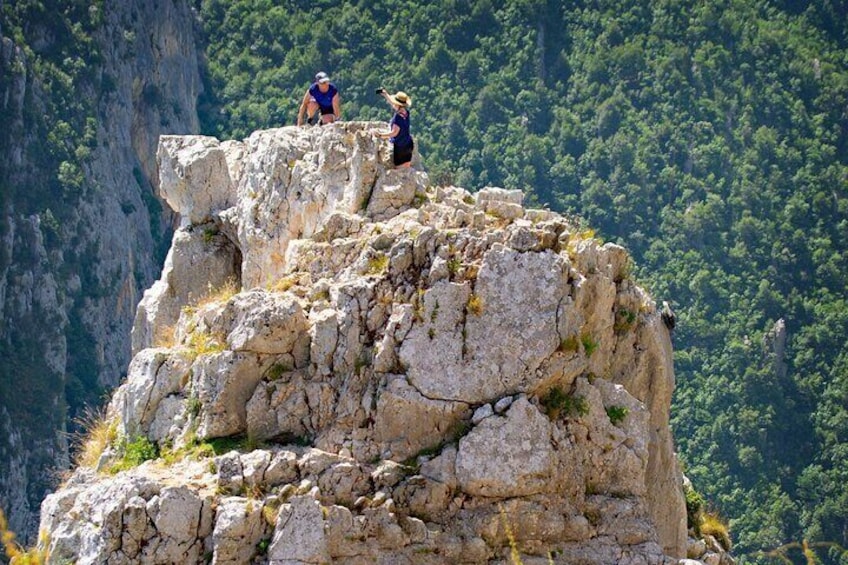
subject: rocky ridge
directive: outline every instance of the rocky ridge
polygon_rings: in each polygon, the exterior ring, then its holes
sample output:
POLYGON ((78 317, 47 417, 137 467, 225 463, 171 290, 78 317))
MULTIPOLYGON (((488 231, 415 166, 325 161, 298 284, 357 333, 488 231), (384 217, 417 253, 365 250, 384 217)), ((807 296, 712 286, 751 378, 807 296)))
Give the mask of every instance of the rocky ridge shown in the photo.
POLYGON ((474 195, 461 188, 432 186, 425 172, 387 168, 388 145, 372 138, 378 124, 352 122, 317 128, 284 128, 257 132, 242 142, 195 136, 164 136, 158 148, 161 192, 182 219, 161 277, 140 301, 133 333, 134 359, 107 412, 117 436, 93 469, 81 468, 42 505, 42 530, 48 535, 52 559, 80 562, 143 563, 387 563, 504 562, 515 549, 527 563, 675 563, 687 553, 686 511, 668 421, 674 379, 669 336, 652 299, 629 277, 629 257, 622 247, 598 242, 567 219, 546 210, 525 209, 521 192, 487 187, 474 195), (112 475, 104 472, 125 456, 127 442, 145 441, 167 456, 112 475))

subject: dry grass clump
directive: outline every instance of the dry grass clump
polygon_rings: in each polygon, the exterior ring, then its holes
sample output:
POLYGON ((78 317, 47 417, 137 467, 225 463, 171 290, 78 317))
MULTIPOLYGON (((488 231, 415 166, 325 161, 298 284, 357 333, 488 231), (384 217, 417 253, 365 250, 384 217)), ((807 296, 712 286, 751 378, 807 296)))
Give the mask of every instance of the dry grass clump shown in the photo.
POLYGON ((208 332, 197 330, 190 334, 187 345, 187 350, 192 358, 196 358, 200 356, 221 352, 225 349, 224 340, 208 332))
POLYGON ((389 262, 388 256, 382 253, 379 253, 369 258, 366 273, 368 275, 381 275, 387 270, 389 262))
POLYGON ((169 325, 158 329, 155 333, 153 343, 154 347, 159 348, 173 348, 176 343, 176 329, 174 325, 169 325))
POLYGON ((732 544, 728 527, 715 512, 705 512, 702 517, 700 528, 700 533, 702 536, 709 535, 715 538, 718 543, 727 551, 730 551, 732 544))
POLYGON ((234 278, 229 278, 220 287, 214 288, 210 287, 208 290, 206 295, 199 299, 195 305, 198 309, 211 304, 227 301, 241 290, 239 282, 234 278))
POLYGON ((33 548, 25 549, 15 541, 16 534, 8 529, 8 522, 1 508, 0 510, 0 543, 3 547, 5 555, 9 560, 10 565, 42 565, 47 563, 49 558, 48 545, 48 540, 46 534, 40 534, 40 546, 46 549, 33 548))
POLYGON ((76 465, 82 467, 95 468, 103 452, 117 440, 118 434, 117 420, 107 418, 104 413, 93 412, 82 417, 81 424, 86 431, 82 440, 80 449, 75 458, 76 465))
POLYGON ((468 300, 467 305, 467 311, 471 314, 479 316, 483 311, 483 300, 479 296, 475 294, 471 294, 468 300))

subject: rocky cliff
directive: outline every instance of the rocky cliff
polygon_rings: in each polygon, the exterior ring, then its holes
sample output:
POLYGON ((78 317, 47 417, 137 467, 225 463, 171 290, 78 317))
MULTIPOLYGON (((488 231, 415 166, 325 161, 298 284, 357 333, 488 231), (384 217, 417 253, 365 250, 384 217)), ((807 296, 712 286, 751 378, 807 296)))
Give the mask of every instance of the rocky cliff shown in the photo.
POLYGON ((133 329, 135 357, 91 443, 91 467, 79 467, 64 486, 42 504, 42 526, 55 562, 164 563, 457 563, 504 562, 512 552, 527 563, 672 563, 686 552, 686 513, 668 422, 673 376, 670 340, 652 299, 629 277, 629 257, 623 248, 598 242, 567 219, 545 210, 524 209, 522 193, 487 187, 474 195, 459 187, 433 186, 423 171, 387 169, 388 145, 373 138, 377 123, 346 123, 317 128, 286 128, 257 132, 243 142, 195 136, 163 136, 158 152, 162 193, 181 218, 160 280, 144 294, 133 329))
MULTIPOLYGON (((193 18, 187 2, 134 0, 102 3, 84 8, 94 22, 81 53, 56 55, 74 48, 71 41, 53 21, 32 18, 26 21, 27 44, 10 28, 0 29, 0 109, 4 131, 0 131, 0 353, 0 506, 9 516, 12 528, 25 538, 37 531, 39 506, 46 491, 55 483, 55 474, 68 466, 68 422, 84 404, 98 400, 96 390, 118 385, 130 358, 130 331, 138 299, 157 275, 162 257, 156 257, 157 240, 168 241, 169 223, 154 195, 157 182, 155 154, 160 132, 187 133, 199 131, 195 107, 200 84, 192 30, 193 18), (60 150, 74 154, 60 166, 54 153, 60 150), (49 67, 50 60, 59 58, 58 66, 49 67), (74 129, 84 123, 85 133, 74 129), (73 147, 73 139, 86 139, 73 147)), ((29 9, 54 11, 33 2, 29 9)), ((83 26, 77 22, 74 33, 79 35, 83 26)))

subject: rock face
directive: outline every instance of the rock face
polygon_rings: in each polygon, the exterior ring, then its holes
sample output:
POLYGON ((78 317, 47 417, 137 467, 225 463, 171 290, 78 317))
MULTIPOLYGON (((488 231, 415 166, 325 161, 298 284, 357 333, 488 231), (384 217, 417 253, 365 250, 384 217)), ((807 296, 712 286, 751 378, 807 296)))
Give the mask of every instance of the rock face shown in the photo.
MULTIPOLYGON (((161 258, 156 245, 169 237, 169 219, 154 195, 158 183, 156 151, 161 132, 191 133, 199 130, 195 104, 201 87, 193 35, 194 20, 189 2, 128 0, 81 8, 98 15, 82 60, 68 56, 73 65, 87 65, 88 82, 74 83, 74 96, 88 101, 89 116, 49 116, 50 100, 57 89, 41 85, 36 58, 47 53, 64 53, 70 40, 41 21, 26 22, 30 34, 42 35, 29 52, 14 43, 12 29, 0 29, 0 92, 4 125, 0 137, 0 314, 0 492, 0 504, 18 535, 34 540, 38 524, 38 508, 45 493, 54 484, 57 471, 68 468, 67 426, 85 402, 97 402, 97 389, 118 386, 131 355, 129 337, 138 300, 157 275, 161 258), (81 185, 69 193, 57 180, 57 164, 49 165, 46 128, 56 124, 60 142, 69 143, 59 126, 78 128, 81 121, 91 137, 76 149, 80 157, 81 185)), ((52 103, 67 111, 66 105, 54 99, 52 103)))
MULTIPOLYGON (((257 132, 243 142, 223 142, 203 137, 163 137, 159 150, 163 194, 183 219, 161 279, 145 295, 134 326, 135 359, 107 414, 123 438, 152 442, 174 455, 110 476, 79 468, 65 487, 45 500, 41 520, 56 562, 202 562, 206 554, 216 563, 457 563, 506 562, 513 546, 531 563, 534 556, 559 563, 673 563, 686 555, 686 519, 681 480, 667 423, 674 381, 669 336, 652 299, 629 278, 628 256, 622 248, 582 237, 577 228, 551 211, 524 209, 520 193, 489 187, 473 195, 462 188, 432 186, 424 172, 387 169, 388 145, 372 137, 379 124, 344 123, 316 128, 287 128, 257 132), (217 288, 230 278, 237 282, 227 293, 217 288), (233 451, 210 452, 226 442, 233 451)), ((97 467, 105 469, 123 457, 120 440, 103 454, 97 467)))

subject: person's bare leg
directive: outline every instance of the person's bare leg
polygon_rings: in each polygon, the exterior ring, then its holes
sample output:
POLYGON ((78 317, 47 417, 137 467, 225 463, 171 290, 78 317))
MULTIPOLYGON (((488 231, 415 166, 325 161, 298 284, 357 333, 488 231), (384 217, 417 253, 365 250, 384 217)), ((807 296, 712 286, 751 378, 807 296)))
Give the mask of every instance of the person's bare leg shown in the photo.
POLYGON ((307 123, 310 124, 312 123, 312 118, 319 109, 319 106, 317 102, 309 102, 307 105, 307 116, 306 114, 307 123))

